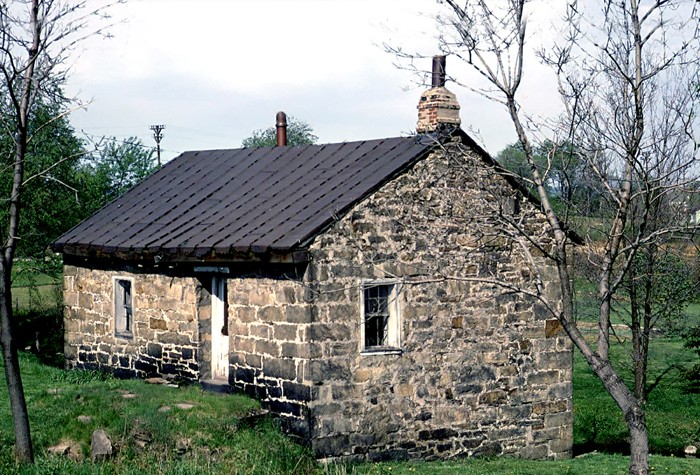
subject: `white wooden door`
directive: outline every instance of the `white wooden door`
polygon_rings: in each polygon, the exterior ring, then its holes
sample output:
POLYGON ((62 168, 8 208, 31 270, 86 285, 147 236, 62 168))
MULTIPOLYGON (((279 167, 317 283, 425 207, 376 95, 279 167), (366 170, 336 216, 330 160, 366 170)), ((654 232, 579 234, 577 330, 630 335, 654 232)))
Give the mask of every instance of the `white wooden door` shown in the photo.
POLYGON ((211 347, 212 379, 223 380, 228 381, 229 365, 229 346, 227 309, 226 282, 226 276, 216 275, 212 277, 211 310, 211 347))

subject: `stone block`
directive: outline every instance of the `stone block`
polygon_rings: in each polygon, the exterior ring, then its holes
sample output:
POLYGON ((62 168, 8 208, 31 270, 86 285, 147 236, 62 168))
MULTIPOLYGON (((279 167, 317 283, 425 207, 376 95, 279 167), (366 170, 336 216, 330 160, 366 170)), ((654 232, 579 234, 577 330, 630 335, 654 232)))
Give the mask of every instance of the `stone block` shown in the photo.
POLYGON ((415 389, 413 385, 409 384, 400 384, 395 386, 394 391, 397 397, 412 397, 415 389))
POLYGON ((353 372, 353 381, 358 383, 362 383, 375 380, 382 374, 383 370, 377 367, 366 367, 362 368, 359 368, 353 372))
POLYGON ((253 354, 246 353, 245 355, 244 353, 244 359, 245 365, 246 365, 253 368, 261 369, 262 367, 262 356, 253 354))
POLYGON ((457 436, 457 431, 449 428, 438 428, 440 429, 422 430, 418 432, 418 440, 422 441, 437 440, 443 440, 448 438, 457 436))
POLYGON ((558 319, 549 319, 545 321, 545 338, 552 338, 564 332, 563 327, 558 319))
POLYGON ((87 310, 91 310, 93 307, 93 295, 86 292, 78 292, 78 304, 82 309, 87 310))
POLYGON ((503 448, 501 444, 497 442, 486 442, 474 450, 471 454, 475 457, 491 457, 496 456, 502 454, 503 448))
POLYGON ((271 358, 265 357, 263 360, 263 368, 262 370, 266 377, 278 378, 290 381, 294 381, 297 376, 295 361, 291 359, 271 358))
POLYGON ((558 370, 548 370, 546 371, 530 372, 527 376, 528 383, 537 386, 543 385, 548 386, 559 382, 560 375, 558 370))
POLYGON ((254 322, 258 320, 257 314, 257 310, 255 308, 247 307, 234 307, 236 308, 230 307, 230 311, 233 311, 233 316, 241 322, 245 323, 249 323, 254 322))
POLYGON ((272 331, 271 325, 267 324, 258 324, 254 323, 249 325, 249 335, 253 337, 264 339, 270 339, 272 331))
POLYGON ((545 415, 545 427, 557 427, 566 426, 572 424, 573 418, 573 414, 569 412, 560 412, 562 413, 549 414, 545 415))
POLYGON ((312 319, 312 313, 307 306, 295 305, 284 305, 284 321, 291 323, 297 323, 306 324, 311 323, 312 319))
POLYGON ((260 285, 260 281, 258 281, 258 285, 252 285, 249 289, 247 303, 253 306, 262 307, 270 306, 275 304, 275 297, 272 291, 266 286, 260 285))
POLYGON ((479 403, 487 405, 498 405, 506 403, 508 398, 508 394, 503 390, 497 389, 497 390, 485 392, 479 396, 479 403))
POLYGON ((334 381, 332 380, 346 381, 351 378, 351 374, 346 362, 339 362, 331 360, 312 360, 309 365, 310 374, 309 379, 313 381, 334 381))
POLYGON ((537 402, 532 404, 532 413, 538 415, 556 413, 567 411, 569 405, 567 400, 561 400, 557 401, 545 401, 537 402))
POLYGON ((150 328, 154 330, 167 330, 167 323, 164 319, 151 318, 149 324, 149 328, 150 328))
POLYGON ((282 306, 266 306, 258 309, 258 320, 264 322, 268 323, 285 322, 285 315, 282 306))
POLYGON ((548 449, 546 445, 529 445, 522 448, 520 452, 520 457, 526 459, 532 459, 534 460, 546 458, 548 454, 548 449))
POLYGON ((297 335, 298 325, 294 324, 289 324, 279 323, 274 326, 274 337, 276 340, 289 341, 297 341, 297 335))
POLYGON ((573 446, 573 435, 567 435, 553 440, 550 442, 549 447, 550 451, 556 453, 567 453, 571 451, 573 446))
POLYGON ((286 399, 290 400, 295 401, 307 402, 311 400, 311 388, 307 385, 284 381, 282 384, 283 395, 286 399))
POLYGON ((264 340, 253 340, 255 343, 255 353, 277 357, 280 356, 280 346, 277 342, 264 340))
POLYGON ((237 349, 239 351, 247 353, 256 353, 256 340, 248 337, 243 337, 235 336, 232 343, 232 347, 237 349))
MULTIPOLYGON (((281 356, 285 357, 296 358, 311 358, 310 345, 306 343, 296 343, 284 342, 280 344, 281 348, 281 356)), ((320 355, 316 355, 317 358, 320 355)))
POLYGON ((317 458, 323 458, 342 455, 349 452, 349 436, 345 434, 328 437, 318 438, 312 439, 312 448, 315 453, 317 458))

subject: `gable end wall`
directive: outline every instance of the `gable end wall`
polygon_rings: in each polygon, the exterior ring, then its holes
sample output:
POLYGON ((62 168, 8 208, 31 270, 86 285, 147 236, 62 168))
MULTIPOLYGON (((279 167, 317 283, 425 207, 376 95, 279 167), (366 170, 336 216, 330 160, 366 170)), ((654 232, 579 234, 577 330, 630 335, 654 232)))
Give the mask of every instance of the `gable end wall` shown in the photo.
MULTIPOLYGON (((497 235, 490 212, 512 202, 513 190, 472 152, 455 159, 436 153, 364 200, 311 245, 312 263, 306 280, 314 295, 316 315, 308 330, 309 339, 321 352, 310 360, 307 376, 316 396, 310 404, 312 446, 319 457, 371 460, 448 457, 504 454, 529 458, 560 458, 572 455, 572 345, 544 307, 521 295, 509 294, 492 284, 441 277, 496 278, 517 284, 532 282, 533 276, 518 248, 497 235), (400 295, 402 354, 360 355, 360 286, 363 279, 396 278, 406 280, 400 295)), ((534 237, 542 234, 542 216, 524 201, 519 217, 534 237)), ((556 301, 554 269, 544 267, 542 275, 549 299, 556 301)))

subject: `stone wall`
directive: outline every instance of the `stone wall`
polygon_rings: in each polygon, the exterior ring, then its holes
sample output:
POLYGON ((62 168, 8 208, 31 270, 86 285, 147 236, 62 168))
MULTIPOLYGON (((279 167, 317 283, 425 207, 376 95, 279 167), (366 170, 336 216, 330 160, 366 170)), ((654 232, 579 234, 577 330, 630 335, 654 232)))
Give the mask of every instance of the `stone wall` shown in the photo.
POLYGON ((197 278, 160 274, 144 274, 125 268, 121 270, 102 270, 66 265, 64 269, 64 291, 65 355, 68 366, 89 369, 105 369, 123 377, 165 375, 174 375, 189 379, 197 380, 199 376, 198 348, 199 344, 199 330, 197 320, 197 289, 201 287, 197 278), (115 337, 113 277, 132 279, 133 338, 115 337))
POLYGON ((507 454, 528 458, 557 458, 570 456, 572 444, 572 345, 543 303, 507 290, 491 281, 536 291, 535 281, 542 281, 543 300, 558 305, 553 269, 545 266, 536 248, 525 253, 519 243, 503 236, 515 223, 547 247, 541 215, 474 154, 457 152, 435 155, 384 186, 353 209, 311 245, 313 259, 305 279, 313 293, 316 312, 308 331, 315 348, 306 377, 314 395, 310 404, 312 445, 318 456, 373 460, 507 454), (361 354, 360 289, 363 279, 394 278, 402 282, 400 296, 401 354, 361 354))
POLYGON ((281 416, 288 431, 304 440, 308 440, 308 403, 311 397, 311 388, 306 375, 308 371, 308 359, 314 356, 317 345, 311 341, 309 332, 312 310, 309 305, 306 285, 282 273, 272 277, 256 275, 228 279, 229 327, 231 354, 231 384, 240 391, 261 400, 262 406, 281 416))

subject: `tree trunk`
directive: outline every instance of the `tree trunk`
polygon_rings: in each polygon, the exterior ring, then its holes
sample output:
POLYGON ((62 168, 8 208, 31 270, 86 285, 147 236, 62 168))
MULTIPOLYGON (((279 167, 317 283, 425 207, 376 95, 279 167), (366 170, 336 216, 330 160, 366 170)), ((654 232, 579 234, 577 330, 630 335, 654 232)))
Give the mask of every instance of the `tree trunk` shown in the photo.
POLYGON ((4 263, 0 263, 0 273, 2 277, 0 281, 0 343, 2 347, 2 354, 14 429, 15 439, 15 451, 18 461, 28 463, 33 462, 33 452, 30 434, 28 415, 20 372, 17 350, 13 338, 13 326, 11 292, 9 271, 4 263))
POLYGON ((591 367, 615 401, 623 413, 630 435, 630 460, 629 471, 630 475, 647 474, 649 470, 648 455, 648 437, 644 412, 638 400, 614 370, 609 361, 600 359, 596 354, 584 355, 591 367))
POLYGON ((11 275, 19 227, 21 204, 21 192, 24 175, 24 163, 26 155, 28 138, 28 127, 37 59, 41 43, 40 39, 41 25, 39 18, 39 0, 32 0, 30 8, 30 20, 32 35, 32 44, 27 46, 28 60, 23 75, 19 101, 15 101, 17 117, 17 131, 13 178, 8 210, 7 234, 3 249, 3 254, 0 258, 0 342, 2 349, 6 378, 15 434, 15 448, 18 461, 25 463, 33 463, 33 452, 30 434, 28 415, 13 332, 14 321, 12 311, 11 288, 11 275))
POLYGON ((649 472, 649 463, 648 456, 649 452, 647 428, 643 410, 637 406, 625 415, 626 420, 630 433, 630 456, 629 475, 647 475, 649 472))

